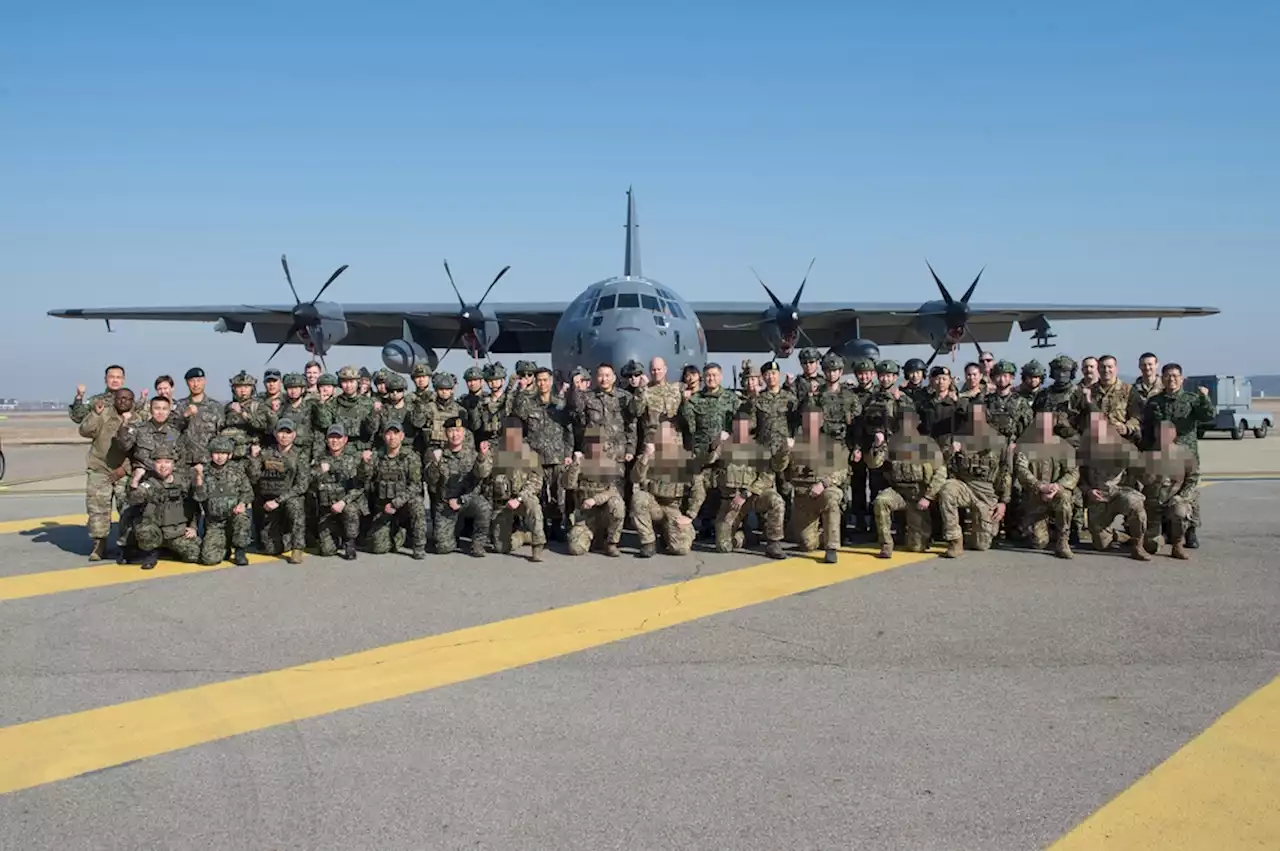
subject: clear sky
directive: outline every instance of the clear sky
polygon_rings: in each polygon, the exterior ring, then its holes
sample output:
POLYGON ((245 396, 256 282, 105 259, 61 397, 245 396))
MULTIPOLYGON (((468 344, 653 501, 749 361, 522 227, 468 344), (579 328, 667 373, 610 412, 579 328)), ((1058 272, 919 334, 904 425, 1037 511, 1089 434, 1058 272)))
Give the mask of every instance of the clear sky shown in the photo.
MULTIPOLYGON (((1221 317, 1165 322, 1063 323, 1056 328, 1062 352, 1117 354, 1126 373, 1147 347, 1195 372, 1280 372, 1275 347, 1280 259, 1280 6, 1266 3, 936 3, 888 4, 673 2, 644 3, 90 3, 10 4, 0 34, 0 256, 4 265, 0 396, 67 397, 79 380, 98 387, 105 362, 124 362, 133 386, 201 364, 225 396, 225 378, 243 366, 260 375, 271 348, 203 325, 103 324, 47 318, 49 308, 167 304, 292 302, 277 262, 286 251, 304 297, 342 262, 352 266, 329 292, 338 300, 451 300, 439 260, 445 256, 473 298, 503 264, 513 265, 492 300, 570 299, 586 284, 621 271, 625 187, 636 185, 646 272, 692 300, 761 297, 748 265, 790 296, 811 256, 819 258, 805 295, 814 300, 922 300, 937 297, 923 258, 961 289, 987 263, 975 301, 1211 304, 1221 317)), ((380 365, 377 349, 336 349, 329 362, 380 365)), ((1020 362, 1032 356, 1024 333, 995 350, 1020 362)), ((292 346, 276 362, 297 369, 305 358, 292 346)), ((920 350, 886 349, 900 361, 920 350)))

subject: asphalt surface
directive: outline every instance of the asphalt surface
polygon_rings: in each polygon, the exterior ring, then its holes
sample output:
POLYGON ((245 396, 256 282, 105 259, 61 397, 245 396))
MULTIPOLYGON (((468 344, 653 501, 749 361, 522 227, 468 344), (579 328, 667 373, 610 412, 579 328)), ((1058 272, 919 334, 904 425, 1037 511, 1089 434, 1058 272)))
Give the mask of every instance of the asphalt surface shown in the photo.
MULTIPOLYGON (((1149 564, 1083 552, 1071 563, 1017 550, 932 559, 448 686, 211 742, 0 796, 0 846, 25 849, 167 848, 799 849, 803 848, 1024 849, 1048 846, 1280 672, 1280 560, 1273 509, 1280 483, 1240 481, 1205 489, 1203 545, 1187 563, 1161 556, 1149 564)), ((510 557, 310 559, 301 567, 278 562, 0 602, 0 727, 198 686, 752 565, 759 557, 702 554, 651 560, 555 557, 540 565, 510 557)), ((6 577, 85 567, 84 529, 67 523, 36 533, 0 533, 0 582, 6 577)), ((83 513, 82 497, 0 495, 0 521, 83 513)))

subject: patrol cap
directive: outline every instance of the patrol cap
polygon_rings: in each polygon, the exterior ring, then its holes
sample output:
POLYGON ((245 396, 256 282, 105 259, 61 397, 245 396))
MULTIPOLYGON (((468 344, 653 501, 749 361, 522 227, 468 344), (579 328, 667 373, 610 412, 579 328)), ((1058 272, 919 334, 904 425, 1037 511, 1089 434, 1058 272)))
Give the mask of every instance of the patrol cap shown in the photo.
POLYGON ((466 369, 463 374, 464 381, 483 380, 485 377, 483 371, 478 367, 474 366, 466 369))
POLYGON ((446 418, 443 425, 445 429, 454 428, 462 428, 464 425, 462 418, 457 416, 446 418))
POLYGON ((403 433, 403 429, 401 425, 398 421, 390 421, 384 428, 384 432, 396 431, 403 433))
POLYGON ((341 422, 335 422, 328 427, 326 431, 326 437, 337 436, 347 437, 345 427, 341 422))
POLYGON ((761 374, 768 372, 775 372, 780 371, 780 367, 776 360, 770 360, 761 365, 761 374))
POLYGON ((337 375, 338 381, 356 380, 360 377, 358 372, 354 366, 349 365, 341 367, 337 375))
POLYGON ((446 372, 437 372, 432 379, 432 384, 434 388, 438 390, 445 389, 454 389, 456 385, 456 378, 452 373, 446 372))
POLYGON ((876 367, 877 375, 897 375, 900 371, 898 363, 894 360, 886 359, 880 361, 876 367))
POLYGON ((833 352, 827 354, 822 360, 822 369, 828 371, 839 370, 843 370, 844 366, 843 358, 833 352))
POLYGON ((193 367, 186 372, 184 376, 184 380, 190 380, 198 378, 205 378, 205 373, 203 369, 198 367, 193 367))
POLYGON ((820 361, 821 358, 819 352, 813 348, 805 348, 800 352, 799 359, 801 363, 811 363, 820 361))
POLYGON ((622 373, 623 377, 629 378, 639 376, 644 374, 644 369, 639 361, 632 359, 627 362, 623 368, 622 373))
POLYGON ((324 373, 317 379, 317 386, 338 386, 339 380, 337 376, 331 373, 324 373))
POLYGON ((288 373, 283 376, 283 384, 285 388, 306 388, 306 380, 304 375, 297 373, 288 373))
POLYGON ((256 377, 250 375, 247 371, 241 370, 230 379, 230 384, 233 388, 237 386, 256 386, 257 381, 256 377))
POLYGON ((948 376, 951 374, 949 368, 942 365, 932 367, 929 372, 929 376, 930 378, 942 375, 946 375, 948 376))
POLYGON ((386 387, 388 391, 404 391, 407 386, 404 376, 398 373, 390 373, 385 378, 386 387))
POLYGON ((174 448, 168 444, 161 444, 155 448, 152 454, 152 460, 176 460, 176 455, 174 448))
POLYGON ((431 373, 430 367, 424 363, 416 363, 411 372, 411 377, 415 379, 419 377, 430 377, 431 373))
POLYGON ((282 374, 280 370, 272 368, 265 371, 263 377, 264 382, 273 380, 278 381, 282 379, 282 374))
POLYGON ((233 439, 227 436, 217 436, 209 442, 208 446, 210 453, 226 453, 230 454, 234 452, 235 445, 233 439))
POLYGON ((523 377, 529 377, 535 374, 537 367, 533 361, 525 360, 518 360, 515 366, 516 374, 523 377))
POLYGON ((294 422, 289 418, 286 417, 279 420, 276 425, 275 430, 277 432, 283 431, 294 432, 296 431, 294 422))
POLYGON ((852 364, 852 368, 854 372, 873 372, 876 368, 875 362, 869 358, 861 357, 854 360, 852 364))
POLYGON ((504 366, 500 361, 486 365, 483 371, 484 378, 487 380, 504 380, 508 377, 504 366))
POLYGON ((1016 375, 1018 370, 1015 364, 1008 360, 1003 359, 996 362, 993 366, 991 371, 992 375, 1001 374, 1005 374, 1016 375))

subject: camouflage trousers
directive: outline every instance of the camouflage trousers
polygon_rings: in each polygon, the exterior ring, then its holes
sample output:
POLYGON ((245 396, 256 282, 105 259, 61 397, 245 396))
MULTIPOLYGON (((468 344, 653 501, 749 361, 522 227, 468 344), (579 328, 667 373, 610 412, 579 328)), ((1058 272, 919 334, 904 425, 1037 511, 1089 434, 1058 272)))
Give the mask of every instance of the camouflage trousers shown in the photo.
POLYGON ((505 501, 493 507, 492 537, 495 550, 500 553, 509 553, 521 546, 526 542, 534 546, 543 547, 547 542, 543 511, 540 502, 527 502, 522 500, 514 510, 505 501), (523 534, 514 528, 518 520, 522 528, 523 534))
POLYGON ((459 510, 454 511, 444 498, 433 497, 432 504, 435 550, 438 554, 448 554, 456 550, 458 545, 457 534, 459 521, 468 518, 472 521, 472 551, 481 550, 487 545, 492 521, 492 510, 491 499, 483 493, 480 488, 459 498, 459 510))
POLYGON ((842 529, 842 493, 838 487, 826 487, 819 496, 812 496, 811 485, 797 483, 793 492, 791 539, 807 550, 823 549, 835 549, 840 546, 842 529))
POLYGON ((138 548, 144 552, 167 550, 180 561, 193 563, 198 561, 201 553, 201 540, 197 537, 189 538, 185 537, 186 525, 162 527, 145 513, 137 521, 134 528, 138 548))
POLYGON ((567 496, 564 484, 564 467, 561 463, 542 466, 543 474, 543 481, 540 499, 544 523, 555 529, 563 529, 567 510, 567 496))
MULTIPOLYGON (((354 500, 345 503, 342 512, 334 513, 331 505, 317 506, 316 530, 319 553, 324 556, 331 556, 336 554, 339 548, 349 542, 354 543, 359 537, 362 518, 365 512, 364 506, 354 500)), ((423 514, 423 523, 425 528, 425 515, 420 505, 419 513, 423 514)))
MULTIPOLYGON (((110 532, 113 503, 123 517, 127 504, 126 497, 127 475, 112 483, 110 474, 94 470, 87 470, 86 495, 87 530, 91 539, 106 539, 110 532)), ((118 539, 124 540, 124 532, 122 528, 118 539)))
POLYGON ((1184 541, 1188 526, 1193 526, 1195 502, 1194 497, 1191 501, 1176 498, 1165 504, 1149 499, 1145 503, 1145 510, 1147 518, 1146 542, 1154 542, 1162 532, 1162 528, 1167 524, 1168 528, 1168 544, 1176 543, 1184 541))
POLYGON ((689 501, 688 514, 696 523, 710 495, 718 496, 718 492, 715 488, 715 469, 708 466, 696 474, 693 479, 689 492, 689 501))
POLYGON ((251 544, 251 511, 246 511, 240 514, 233 514, 223 519, 211 520, 206 516, 204 533, 201 544, 199 558, 201 564, 212 565, 219 563, 228 557, 229 547, 246 548, 251 544))
POLYGON ((906 497, 893 487, 878 492, 873 504, 873 512, 878 540, 881 544, 892 543, 892 528, 893 514, 898 511, 903 511, 905 515, 904 549, 911 552, 925 552, 932 544, 933 533, 931 513, 929 509, 921 510, 918 506, 919 496, 906 497))
POLYGON ((1076 498, 1080 491, 1076 490, 1060 490, 1052 499, 1048 499, 1035 488, 1028 490, 1024 490, 1021 521, 1024 540, 1028 546, 1035 548, 1045 548, 1050 541, 1049 524, 1051 521, 1058 536, 1066 536, 1070 534, 1076 498))
POLYGON ((1105 531, 1109 531, 1116 517, 1123 517, 1126 531, 1132 541, 1140 542, 1146 539, 1147 516, 1143 495, 1132 488, 1120 488, 1114 495, 1100 502, 1090 500, 1087 509, 1087 521, 1092 542, 1096 548, 1105 531))
POLYGON ((274 510, 269 511, 265 510, 265 503, 275 498, 270 497, 264 498, 258 503, 262 513, 260 537, 263 552, 274 555, 282 554, 286 549, 304 549, 306 539, 306 522, 305 501, 302 496, 281 500, 274 510), (288 536, 287 547, 285 540, 288 536))
MULTIPOLYGON (((408 545, 415 552, 423 552, 426 548, 426 522, 425 507, 421 497, 415 495, 409 497, 399 509, 389 514, 384 510, 389 503, 384 503, 373 510, 367 540, 368 551, 374 554, 385 554, 397 549, 396 535, 401 528, 408 532, 408 545)), ((344 510, 342 517, 344 541, 354 539, 346 537, 353 527, 358 535, 360 516, 356 507, 348 505, 344 510)), ((336 525, 330 520, 330 528, 336 525)), ((329 511, 331 517, 338 517, 329 511)), ((333 546, 336 552, 336 541, 333 546)))
POLYGON ((786 507, 783 498, 775 491, 769 490, 759 494, 747 497, 740 507, 735 507, 733 497, 722 494, 715 524, 715 545, 718 552, 727 553, 742 545, 743 537, 740 527, 747 516, 754 511, 758 518, 767 543, 780 542, 783 537, 783 525, 786 507))
POLYGON ((578 508, 567 536, 568 547, 570 555, 582 555, 588 552, 594 543, 617 545, 620 540, 626 511, 621 495, 615 491, 604 497, 590 508, 578 508))
POLYGON ((693 523, 682 524, 678 521, 685 516, 681 510, 681 496, 657 496, 645 490, 635 490, 631 505, 631 517, 641 546, 656 544, 658 531, 661 531, 666 550, 673 555, 685 555, 691 551, 694 538, 693 523))
MULTIPOLYGON (((939 495, 938 501, 943 527, 943 538, 949 542, 962 540, 963 532, 959 517, 959 509, 967 509, 970 522, 970 535, 965 544, 971 549, 981 551, 990 549, 995 533, 995 526, 990 515, 998 502, 992 483, 983 481, 970 482, 951 478, 944 485, 939 495)), ((1028 493, 1024 490, 1024 514, 1027 509, 1028 493)))

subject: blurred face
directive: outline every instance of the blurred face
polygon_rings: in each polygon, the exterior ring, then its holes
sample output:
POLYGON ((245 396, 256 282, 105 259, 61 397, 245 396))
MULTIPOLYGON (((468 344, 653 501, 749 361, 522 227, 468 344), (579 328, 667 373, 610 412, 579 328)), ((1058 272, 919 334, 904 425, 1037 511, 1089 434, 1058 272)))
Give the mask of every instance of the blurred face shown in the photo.
POLYGON ((186 380, 186 382, 190 395, 194 397, 201 397, 205 391, 206 381, 205 377, 199 377, 186 380))
POLYGON ((674 425, 669 421, 662 421, 659 426, 658 437, 658 445, 670 447, 675 445, 677 441, 674 425))
POLYGON ((155 459, 154 464, 157 475, 162 479, 166 479, 173 474, 174 464, 173 459, 163 458, 160 459, 155 459))
POLYGON ((813 441, 817 439, 821 428, 821 412, 813 410, 808 410, 804 412, 802 419, 803 433, 809 440, 813 441))
POLYGON ((116 412, 122 414, 131 411, 133 408, 135 398, 133 392, 127 389, 122 388, 115 391, 113 403, 116 412))
POLYGON ((164 424, 169 418, 171 411, 169 400, 164 397, 156 397, 151 400, 150 411, 152 421, 158 424, 164 424))
POLYGON ((125 375, 124 371, 118 368, 106 370, 104 378, 106 387, 113 392, 123 387, 125 379, 125 375))
POLYGON ((732 434, 734 442, 739 443, 746 443, 750 438, 750 421, 743 417, 735 417, 732 424, 732 434))
POLYGON ((534 379, 536 389, 539 394, 543 396, 548 396, 552 388, 552 374, 545 372, 537 374, 534 379))
POLYGON ((720 369, 713 367, 706 370, 703 377, 707 389, 714 390, 721 386, 722 376, 720 369))
POLYGON ((1086 384, 1092 384, 1097 382, 1100 376, 1099 363, 1096 358, 1086 358, 1082 363, 1082 377, 1086 384))
POLYGON ((1176 428, 1171 422, 1162 422, 1159 427, 1159 431, 1158 435, 1159 441, 1159 445, 1162 449, 1166 449, 1170 447, 1174 444, 1176 437, 1176 428))
POLYGON ((353 396, 357 394, 359 387, 359 381, 356 379, 342 379, 340 382, 340 386, 343 394, 349 396, 353 396))
POLYGON ((1167 369, 1162 373, 1162 378, 1164 389, 1169 392, 1176 392, 1182 389, 1184 378, 1180 370, 1174 369, 1167 369))
POLYGON ((666 381, 667 369, 664 359, 656 357, 651 360, 650 367, 650 372, 651 382, 655 384, 661 384, 666 381))
POLYGON ((603 365, 596 370, 596 382, 597 386, 606 391, 612 389, 616 383, 616 375, 611 366, 603 365))
POLYGON ((398 429, 387 429, 384 433, 384 441, 389 451, 393 453, 401 447, 404 437, 403 432, 398 429))
POLYGON ((1159 377, 1159 366, 1158 359, 1154 357, 1146 357, 1139 360, 1139 369, 1143 378, 1148 384, 1153 383, 1159 377))
POLYGON ((1109 433, 1107 417, 1102 413, 1097 411, 1092 411, 1089 416, 1090 434, 1097 440, 1101 441, 1105 439, 1109 433))
POLYGON ((1053 429, 1053 414, 1050 412, 1041 412, 1036 415, 1038 429, 1042 437, 1046 439, 1052 435, 1053 429))
POLYGON ((503 448, 510 451, 517 451, 521 447, 522 439, 522 433, 520 428, 509 427, 504 429, 502 438, 503 442, 503 448))
POLYGON ((1100 360, 1098 363, 1098 373, 1100 383, 1104 385, 1112 385, 1118 378, 1118 371, 1116 359, 1108 357, 1100 360))
POLYGON ((340 455, 347 445, 348 439, 345 435, 330 435, 326 437, 326 444, 329 451, 332 455, 340 455))
POLYGON ((226 465, 230 459, 231 454, 226 452, 211 452, 211 459, 214 465, 220 467, 226 465))
POLYGON ((282 450, 287 449, 292 445, 295 439, 295 432, 285 429, 276 430, 276 436, 277 446, 282 450))

